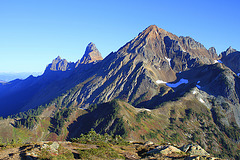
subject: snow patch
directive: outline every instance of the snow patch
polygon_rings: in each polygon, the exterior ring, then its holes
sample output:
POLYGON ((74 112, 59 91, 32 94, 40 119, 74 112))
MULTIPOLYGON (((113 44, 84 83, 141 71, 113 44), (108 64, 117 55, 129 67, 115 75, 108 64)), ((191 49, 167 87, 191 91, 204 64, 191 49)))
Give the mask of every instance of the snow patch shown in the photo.
POLYGON ((196 85, 196 86, 199 90, 201 87, 200 85, 196 85))
POLYGON ((138 112, 145 111, 151 112, 151 110, 150 109, 142 108, 143 109, 139 109, 138 112))
POLYGON ((184 78, 180 79, 180 81, 174 84, 168 83, 166 83, 166 85, 172 88, 175 88, 182 84, 187 84, 188 82, 188 80, 186 79, 182 79, 184 78))
POLYGON ((148 109, 144 109, 145 111, 149 111, 150 112, 152 110, 148 109))
POLYGON ((198 100, 202 103, 205 103, 203 99, 201 98, 198 100))
POLYGON ((196 94, 197 93, 196 89, 191 93, 196 94))
POLYGON ((180 46, 181 50, 184 52, 186 52, 186 50, 181 47, 183 46, 180 46))
POLYGON ((170 64, 171 60, 171 59, 166 57, 164 58, 168 61, 170 66, 171 66, 171 62, 170 64))
POLYGON ((157 80, 156 83, 159 84, 164 84, 167 83, 161 80, 157 80))
POLYGON ((214 60, 214 63, 222 63, 222 61, 220 60, 214 60))

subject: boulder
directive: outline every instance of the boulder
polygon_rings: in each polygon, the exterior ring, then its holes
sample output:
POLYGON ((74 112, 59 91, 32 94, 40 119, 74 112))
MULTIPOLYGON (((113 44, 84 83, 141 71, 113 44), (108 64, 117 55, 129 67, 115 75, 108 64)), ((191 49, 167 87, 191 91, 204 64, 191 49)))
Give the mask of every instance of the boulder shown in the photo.
POLYGON ((42 145, 41 149, 45 149, 51 152, 52 153, 58 153, 59 144, 56 142, 51 143, 53 144, 46 144, 46 143, 42 145))
POLYGON ((159 146, 154 149, 149 151, 150 152, 147 152, 148 155, 155 154, 159 154, 159 153, 163 155, 169 155, 173 153, 179 153, 183 152, 179 149, 173 146, 169 145, 164 145, 166 146, 159 146))
POLYGON ((190 154, 190 155, 197 156, 209 156, 210 154, 205 151, 202 147, 196 144, 187 144, 189 145, 185 145, 181 147, 181 149, 182 151, 190 154))
POLYGON ((146 141, 144 144, 144 146, 148 145, 152 145, 155 144, 151 141, 146 141))

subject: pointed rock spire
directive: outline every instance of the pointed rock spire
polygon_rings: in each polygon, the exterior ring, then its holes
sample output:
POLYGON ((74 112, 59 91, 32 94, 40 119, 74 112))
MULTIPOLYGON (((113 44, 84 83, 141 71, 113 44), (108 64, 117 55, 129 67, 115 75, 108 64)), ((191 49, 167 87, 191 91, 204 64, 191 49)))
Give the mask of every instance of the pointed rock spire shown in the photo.
POLYGON ((99 51, 96 47, 94 43, 91 42, 91 44, 90 42, 86 48, 85 53, 80 61, 81 64, 85 64, 94 62, 103 60, 103 59, 100 52, 99 51))
POLYGON ((211 58, 216 59, 218 58, 217 52, 215 48, 214 47, 210 47, 208 50, 208 51, 211 56, 211 58))

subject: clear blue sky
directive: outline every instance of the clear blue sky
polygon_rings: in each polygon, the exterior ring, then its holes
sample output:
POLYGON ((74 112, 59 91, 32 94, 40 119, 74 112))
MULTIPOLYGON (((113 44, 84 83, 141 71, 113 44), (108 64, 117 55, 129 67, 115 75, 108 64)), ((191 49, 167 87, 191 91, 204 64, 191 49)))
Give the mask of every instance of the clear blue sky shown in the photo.
POLYGON ((84 53, 86 47, 89 42, 95 43, 97 47, 104 57, 112 51, 116 51, 122 46, 136 36, 149 25, 154 24, 161 28, 180 36, 189 36, 200 42, 207 48, 214 46, 219 54, 230 46, 240 51, 240 15, 239 8, 240 4, 239 0, 203 0, 199 1, 191 0, 144 0, 120 0, 116 1, 94 0, 89 1, 75 0, 0 0, 0 53, 1 57, 0 68, 0 72, 42 72, 49 63, 58 55, 68 60, 74 62, 81 58, 84 53))

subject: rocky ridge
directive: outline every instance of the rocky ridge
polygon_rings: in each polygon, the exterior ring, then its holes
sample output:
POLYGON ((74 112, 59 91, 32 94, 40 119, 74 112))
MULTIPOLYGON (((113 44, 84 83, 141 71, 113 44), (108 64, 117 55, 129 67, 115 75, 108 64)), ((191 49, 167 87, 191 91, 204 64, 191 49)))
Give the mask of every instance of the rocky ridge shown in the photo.
POLYGON ((235 74, 239 76, 240 74, 240 52, 236 50, 231 47, 229 47, 226 51, 222 52, 220 56, 221 58, 222 63, 223 63, 233 71, 235 72, 235 74))
POLYGON ((140 99, 150 99, 158 93, 158 87, 156 81, 159 80, 166 82, 171 82, 177 79, 175 74, 203 64, 213 64, 216 56, 212 51, 211 53, 202 45, 189 37, 179 37, 162 29, 161 29, 154 25, 147 28, 136 37, 121 48, 116 52, 111 54, 98 64, 95 73, 94 78, 82 87, 78 94, 79 95, 76 101, 82 100, 78 103, 82 106, 87 106, 92 103, 106 102, 116 98, 125 98, 125 100, 132 103, 136 103, 140 99))
MULTIPOLYGON (((135 159, 170 159, 168 160, 175 159, 199 159, 220 160, 220 158, 211 157, 206 151, 199 146, 190 144, 185 146, 189 148, 186 150, 184 145, 182 147, 170 145, 158 145, 153 143, 149 145, 142 143, 132 142, 132 144, 126 146, 116 145, 112 145, 111 149, 115 150, 116 154, 125 158, 134 160, 135 159)), ((19 147, 13 147, 9 149, 2 149, 1 147, 0 154, 0 158, 6 160, 10 159, 14 160, 21 159, 28 159, 49 158, 47 157, 56 158, 79 159, 83 158, 79 151, 84 149, 85 151, 93 149, 98 150, 102 146, 87 144, 78 144, 70 142, 62 141, 54 142, 48 141, 44 141, 46 142, 29 143, 19 147)), ((102 159, 101 155, 96 155, 92 154, 87 157, 94 157, 98 159, 102 159)))

